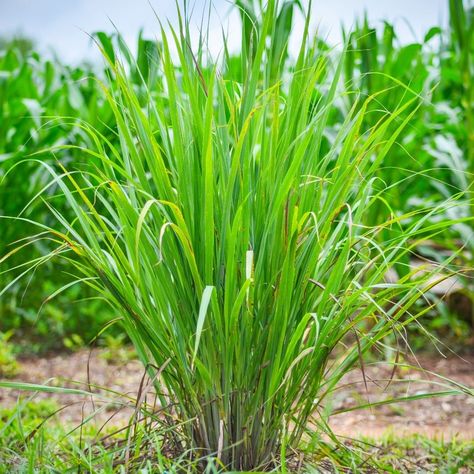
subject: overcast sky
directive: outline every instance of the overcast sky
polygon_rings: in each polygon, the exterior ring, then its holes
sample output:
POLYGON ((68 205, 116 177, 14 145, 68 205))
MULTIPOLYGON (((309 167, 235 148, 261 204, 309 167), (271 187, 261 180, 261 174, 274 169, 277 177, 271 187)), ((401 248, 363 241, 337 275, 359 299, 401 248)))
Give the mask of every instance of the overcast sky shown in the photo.
MULTIPOLYGON (((133 44, 141 27, 149 38, 157 35, 158 23, 150 3, 162 21, 169 20, 176 23, 175 0, 0 0, 0 36, 8 36, 20 33, 35 39, 42 51, 52 48, 66 61, 77 62, 83 59, 96 60, 99 55, 86 34, 99 30, 112 31, 114 23, 128 42, 133 44)), ((340 26, 341 22, 348 26, 366 10, 370 19, 377 21, 386 19, 396 22, 398 35, 402 42, 409 42, 416 38, 421 40, 424 34, 431 26, 447 20, 447 0, 314 0, 314 25, 333 43, 340 41, 340 26)), ((217 39, 212 45, 215 54, 219 52, 219 40, 221 36, 221 24, 225 25, 231 46, 236 47, 241 39, 236 35, 238 20, 238 15, 231 11, 229 0, 212 0, 213 12, 211 24, 211 35, 217 39)), ((194 0, 195 9, 194 20, 198 26, 202 10, 209 0, 194 0)), ((300 29, 302 20, 298 19, 294 25, 295 30, 300 29)))

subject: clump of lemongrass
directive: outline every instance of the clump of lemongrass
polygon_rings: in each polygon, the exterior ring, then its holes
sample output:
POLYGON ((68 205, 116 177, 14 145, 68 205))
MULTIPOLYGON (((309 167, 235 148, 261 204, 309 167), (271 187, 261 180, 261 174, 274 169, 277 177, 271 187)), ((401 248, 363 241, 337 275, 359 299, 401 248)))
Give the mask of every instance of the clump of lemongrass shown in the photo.
MULTIPOLYGON (((62 174, 50 172, 76 217, 69 221, 51 206, 58 223, 54 228, 39 225, 59 243, 57 253, 72 260, 82 281, 98 291, 115 308, 139 356, 153 377, 154 367, 162 369, 154 383, 162 404, 173 406, 177 426, 182 421, 183 448, 219 458, 218 464, 231 469, 263 469, 273 466, 289 447, 297 447, 311 417, 318 413, 343 375, 360 364, 367 352, 393 331, 399 331, 418 315, 408 313, 429 286, 429 274, 408 274, 395 284, 383 281, 387 271, 414 249, 419 241, 440 233, 450 222, 429 222, 438 209, 424 209, 367 227, 366 213, 385 196, 372 185, 378 168, 410 119, 403 108, 390 112, 369 130, 361 127, 370 98, 354 105, 331 141, 325 134, 327 121, 337 97, 341 66, 335 72, 330 84, 322 84, 327 58, 320 55, 309 37, 307 20, 298 56, 292 68, 274 68, 281 59, 273 56, 279 6, 276 0, 269 1, 250 53, 236 56, 244 81, 238 82, 226 65, 230 63, 227 52, 222 63, 206 58, 203 39, 194 55, 186 20, 177 31, 163 32, 159 70, 162 85, 139 98, 117 56, 106 55, 113 76, 104 90, 116 119, 120 146, 114 146, 90 126, 88 132, 97 146, 83 153, 99 159, 101 165, 89 172, 64 169, 62 174), (379 232, 387 227, 397 228, 388 241, 380 241, 379 232), (329 364, 332 353, 343 344, 345 348, 335 364, 329 364), (177 52, 177 61, 171 60, 171 41, 177 52)), ((318 429, 328 429, 322 414, 318 429)))

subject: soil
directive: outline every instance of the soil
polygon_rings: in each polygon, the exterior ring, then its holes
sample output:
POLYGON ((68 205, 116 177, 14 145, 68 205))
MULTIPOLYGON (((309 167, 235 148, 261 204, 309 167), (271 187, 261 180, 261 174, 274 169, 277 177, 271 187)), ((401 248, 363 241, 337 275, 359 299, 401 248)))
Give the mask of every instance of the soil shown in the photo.
MULTIPOLYGON (((407 401, 343 413, 331 417, 331 427, 337 434, 355 438, 362 436, 377 438, 384 434, 390 433, 397 437, 401 437, 412 434, 421 434, 433 438, 451 439, 455 437, 459 439, 474 440, 474 397, 466 394, 427 398, 407 401)), ((349 385, 341 389, 334 404, 335 409, 345 409, 369 402, 375 402, 392 398, 410 396, 431 392, 448 390, 451 388, 435 384, 446 382, 433 374, 438 374, 470 388, 474 387, 474 354, 467 356, 452 356, 445 358, 430 356, 421 356, 405 363, 423 367, 418 370, 399 368, 393 375, 393 367, 377 365, 365 368, 366 387, 361 371, 351 373, 346 380, 349 385), (387 386, 393 376, 393 381, 387 386)))
MULTIPOLYGON (((44 393, 38 393, 33 397, 55 399, 60 407, 66 407, 57 414, 63 423, 77 423, 97 409, 96 421, 100 423, 112 419, 112 423, 116 426, 126 422, 134 411, 134 403, 144 372, 139 362, 135 360, 116 364, 108 362, 101 350, 82 350, 75 353, 62 353, 20 360, 21 370, 16 379, 24 382, 81 388, 99 393, 116 400, 112 406, 86 396, 44 393), (121 394, 112 394, 111 390, 121 394)), ((465 395, 421 399, 338 414, 331 417, 330 424, 336 434, 351 438, 367 437, 374 438, 391 432, 396 437, 417 433, 432 437, 474 439, 474 397, 465 395)), ((364 369, 365 379, 360 369, 354 371, 344 379, 333 400, 333 409, 340 410, 393 397, 401 397, 446 389, 432 383, 443 381, 429 372, 434 372, 470 387, 474 387, 474 354, 459 357, 454 355, 447 357, 422 355, 416 360, 425 371, 400 368, 392 375, 393 369, 387 365, 367 364, 364 369), (405 383, 396 382, 403 378, 405 383)), ((32 397, 31 393, 0 389, 0 407, 12 406, 20 395, 24 398, 32 397)), ((418 364, 414 359, 406 364, 418 364)))

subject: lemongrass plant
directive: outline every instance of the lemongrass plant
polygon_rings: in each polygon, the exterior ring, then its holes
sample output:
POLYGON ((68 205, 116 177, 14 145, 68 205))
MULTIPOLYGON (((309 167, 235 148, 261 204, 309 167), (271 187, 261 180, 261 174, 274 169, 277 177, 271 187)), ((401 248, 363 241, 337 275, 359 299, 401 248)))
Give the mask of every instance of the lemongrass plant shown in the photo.
POLYGON ((238 56, 244 80, 238 83, 226 67, 229 57, 226 49, 220 62, 207 57, 203 37, 193 55, 187 20, 182 20, 178 31, 163 32, 159 70, 162 77, 161 91, 149 91, 145 106, 142 95, 139 99, 118 57, 105 54, 114 77, 103 89, 115 114, 120 145, 116 147, 91 127, 84 126, 96 144, 94 149, 83 150, 84 158, 97 157, 101 164, 89 172, 66 169, 61 173, 49 170, 76 217, 70 221, 49 205, 59 224, 52 228, 39 223, 38 240, 50 235, 59 247, 52 253, 72 260, 81 281, 93 288, 114 307, 143 364, 147 366, 162 404, 170 406, 181 434, 180 449, 216 457, 218 465, 234 470, 272 467, 289 447, 297 447, 309 426, 327 429, 322 410, 342 376, 361 364, 365 354, 393 331, 399 331, 418 315, 409 313, 414 303, 429 288, 428 274, 409 274, 392 285, 383 280, 387 271, 422 240, 443 231, 449 222, 429 222, 436 209, 421 210, 369 226, 363 224, 372 205, 385 199, 383 193, 373 191, 374 174, 410 119, 401 109, 390 112, 369 130, 360 129, 370 98, 354 106, 340 126, 334 139, 327 137, 326 124, 338 95, 341 65, 328 85, 322 83, 327 59, 318 54, 309 34, 309 13, 301 37, 301 48, 292 68, 284 67, 276 78, 274 65, 280 61, 273 51, 279 7, 277 0, 269 1, 251 53, 238 56), (376 235, 385 227, 400 228, 388 241, 381 241, 376 235), (170 42, 177 51, 177 59, 172 59, 170 42))

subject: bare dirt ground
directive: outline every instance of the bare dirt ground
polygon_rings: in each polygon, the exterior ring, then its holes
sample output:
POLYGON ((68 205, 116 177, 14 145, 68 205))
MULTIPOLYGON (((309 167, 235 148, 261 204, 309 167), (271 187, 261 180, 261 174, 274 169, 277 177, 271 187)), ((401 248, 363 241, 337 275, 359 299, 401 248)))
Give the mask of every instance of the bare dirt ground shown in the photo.
MULTIPOLYGON (((387 432, 399 437, 415 433, 437 438, 450 439, 454 437, 469 440, 474 440, 474 397, 465 394, 413 400, 344 413, 331 417, 331 426, 337 434, 356 438, 362 436, 376 438, 387 432)), ((346 381, 349 385, 342 387, 334 404, 335 409, 342 409, 367 403, 408 396, 418 395, 428 392, 449 390, 449 387, 437 385, 446 381, 434 374, 443 376, 470 388, 474 387, 474 354, 460 358, 454 355, 447 358, 421 356, 416 359, 425 371, 400 368, 393 374, 393 368, 387 365, 366 367, 367 390, 360 371, 355 371, 348 376, 346 381), (387 386, 393 375, 393 381, 387 386), (396 382, 402 378, 405 382, 396 382)), ((412 359, 407 364, 418 365, 412 359)))
MULTIPOLYGON (((99 350, 92 351, 83 350, 72 354, 66 353, 21 360, 21 371, 15 379, 24 382, 65 386, 90 390, 116 400, 113 406, 102 404, 99 398, 92 403, 90 397, 66 394, 37 393, 36 398, 54 398, 60 406, 66 407, 57 414, 63 423, 78 423, 94 411, 99 411, 96 417, 99 423, 112 417, 111 423, 118 425, 127 421, 133 411, 134 401, 143 376, 143 368, 137 360, 118 365, 106 362, 99 350), (123 394, 115 396, 110 390, 123 394), (100 387, 105 387, 109 391, 103 392, 100 387)), ((432 437, 474 439, 474 398, 466 395, 422 399, 343 413, 331 417, 331 425, 336 434, 349 437, 365 436, 375 438, 390 431, 396 436, 418 433, 432 437)), ((346 377, 333 399, 333 409, 340 410, 370 402, 447 389, 432 382, 444 382, 427 371, 435 372, 472 388, 474 384, 474 354, 462 357, 452 356, 445 358, 421 355, 417 360, 426 371, 399 368, 393 375, 393 369, 386 365, 366 365, 365 370, 366 388, 361 370, 355 371, 346 377), (398 383, 401 378, 410 382, 398 383), (388 380, 393 378, 387 388, 388 380)), ((12 390, 0 389, 0 406, 12 406, 18 399, 20 392, 12 390)), ((22 399, 32 395, 27 392, 21 392, 22 399)))

